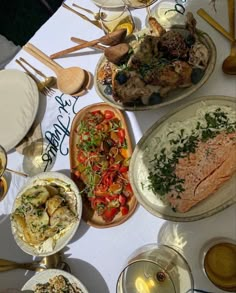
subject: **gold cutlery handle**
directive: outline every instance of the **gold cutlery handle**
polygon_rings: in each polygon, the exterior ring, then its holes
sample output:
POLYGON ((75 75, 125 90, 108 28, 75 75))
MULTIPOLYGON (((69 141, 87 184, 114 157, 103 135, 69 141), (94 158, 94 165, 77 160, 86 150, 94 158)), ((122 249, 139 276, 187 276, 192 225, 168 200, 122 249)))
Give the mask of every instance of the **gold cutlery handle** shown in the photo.
POLYGON ((29 175, 25 173, 18 171, 13 170, 8 168, 6 168, 6 171, 17 174, 24 177, 29 177, 29 175))
POLYGON ((33 66, 27 61, 23 58, 21 56, 19 60, 20 60, 20 61, 25 63, 26 64, 32 69, 39 75, 42 77, 46 78, 47 76, 33 66))
POLYGON ((22 67, 29 76, 37 83, 40 81, 25 67, 17 58, 15 61, 15 62, 22 67))
POLYGON ((41 266, 38 265, 40 264, 36 261, 37 262, 23 263, 18 263, 13 261, 2 259, 0 259, 0 272, 8 271, 11 270, 19 268, 29 270, 38 271, 40 268, 45 269, 41 266))
POLYGON ((229 21, 230 31, 229 29, 230 34, 234 39, 235 37, 235 0, 228 0, 228 11, 229 21))
POLYGON ((209 24, 219 32, 227 38, 232 42, 235 40, 224 28, 209 15, 205 10, 201 8, 197 12, 197 14, 203 18, 209 24))
POLYGON ((101 29, 102 29, 102 27, 99 21, 95 20, 92 20, 87 17, 84 15, 75 10, 64 3, 63 2, 62 7, 63 7, 72 12, 78 15, 79 16, 83 19, 91 23, 101 29))
POLYGON ((80 6, 74 3, 73 2, 72 6, 76 7, 85 11, 93 15, 94 14, 93 11, 90 10, 80 6))

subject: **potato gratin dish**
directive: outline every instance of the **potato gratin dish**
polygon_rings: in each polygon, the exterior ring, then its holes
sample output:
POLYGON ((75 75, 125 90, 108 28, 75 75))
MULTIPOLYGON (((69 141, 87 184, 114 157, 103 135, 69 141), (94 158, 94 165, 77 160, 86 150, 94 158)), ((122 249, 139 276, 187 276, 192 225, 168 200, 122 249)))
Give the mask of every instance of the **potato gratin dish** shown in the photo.
POLYGON ((47 246, 54 247, 56 242, 65 232, 69 230, 71 226, 78 218, 77 211, 77 203, 76 196, 69 184, 57 179, 45 180, 39 180, 35 182, 34 186, 28 188, 23 191, 16 200, 16 207, 11 216, 13 224, 17 234, 23 241, 32 246, 37 247, 40 251, 44 245, 43 250, 47 250, 47 246))

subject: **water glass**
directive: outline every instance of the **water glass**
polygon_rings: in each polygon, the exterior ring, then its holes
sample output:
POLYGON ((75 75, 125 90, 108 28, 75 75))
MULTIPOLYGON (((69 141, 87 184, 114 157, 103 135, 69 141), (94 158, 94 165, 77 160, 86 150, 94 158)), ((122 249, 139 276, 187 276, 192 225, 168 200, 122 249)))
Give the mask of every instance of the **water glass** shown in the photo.
POLYGON ((101 20, 102 27, 105 33, 106 34, 114 31, 118 29, 127 29, 127 35, 131 34, 134 30, 135 26, 133 18, 129 9, 127 6, 123 6, 118 8, 109 8, 101 6, 99 10, 100 22, 101 20))

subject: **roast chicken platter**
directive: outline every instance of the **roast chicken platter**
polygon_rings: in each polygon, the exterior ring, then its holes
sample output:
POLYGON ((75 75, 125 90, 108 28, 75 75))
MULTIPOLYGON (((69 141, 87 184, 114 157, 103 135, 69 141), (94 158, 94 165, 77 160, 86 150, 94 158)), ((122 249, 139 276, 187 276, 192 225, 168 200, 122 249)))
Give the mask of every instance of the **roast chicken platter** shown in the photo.
POLYGON ((201 34, 196 28, 196 21, 190 11, 186 16, 186 20, 185 27, 181 29, 176 26, 167 30, 153 17, 148 17, 149 28, 137 34, 134 40, 129 41, 130 51, 120 60, 115 64, 106 60, 101 63, 97 71, 97 82, 104 87, 104 94, 111 95, 115 102, 125 105, 152 105, 162 103, 171 91, 181 88, 188 88, 198 83, 204 75, 208 66, 211 53, 206 45, 202 41, 201 34))

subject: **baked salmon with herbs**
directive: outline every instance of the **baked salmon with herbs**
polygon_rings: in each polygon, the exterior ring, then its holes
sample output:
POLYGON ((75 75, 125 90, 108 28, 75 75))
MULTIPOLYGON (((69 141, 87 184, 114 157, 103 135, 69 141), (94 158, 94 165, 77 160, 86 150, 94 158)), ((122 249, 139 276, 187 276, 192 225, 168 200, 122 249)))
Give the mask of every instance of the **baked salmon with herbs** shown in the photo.
MULTIPOLYGON (((150 162, 149 175, 148 177, 149 183, 148 187, 165 202, 169 204, 174 211, 183 213, 188 211, 194 206, 214 193, 227 181, 236 173, 236 117, 235 112, 230 113, 216 107, 213 111, 205 112, 200 122, 195 118, 194 127, 190 130, 183 127, 188 124, 182 124, 183 128, 178 131, 174 130, 166 134, 167 147, 162 148, 159 153, 155 154, 153 159, 150 162)), ((236 189, 236 181, 235 183, 235 191, 236 189)))
POLYGON ((224 132, 219 134, 215 137, 205 142, 200 142, 195 153, 191 153, 189 156, 179 159, 175 171, 176 176, 185 180, 182 186, 184 190, 181 194, 175 190, 168 193, 167 198, 173 208, 174 208, 179 212, 185 212, 187 211, 199 202, 206 198, 220 188, 224 182, 230 179, 236 170, 236 133, 226 133, 224 132))

